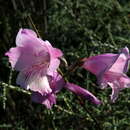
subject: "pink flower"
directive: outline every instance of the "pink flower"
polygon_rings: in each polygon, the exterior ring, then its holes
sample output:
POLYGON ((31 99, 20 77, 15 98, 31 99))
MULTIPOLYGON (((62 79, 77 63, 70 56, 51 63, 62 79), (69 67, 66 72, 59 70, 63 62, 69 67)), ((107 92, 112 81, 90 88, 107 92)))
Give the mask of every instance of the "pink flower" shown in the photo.
POLYGON ((12 68, 20 72, 17 78, 17 84, 26 89, 29 89, 35 92, 37 92, 41 94, 42 95, 47 95, 47 94, 52 92, 52 90, 48 81, 48 76, 53 76, 53 74, 59 66, 60 62, 59 58, 63 55, 61 51, 59 49, 55 48, 53 48, 51 44, 47 41, 43 41, 42 39, 38 38, 35 32, 31 30, 27 29, 20 29, 17 35, 16 40, 16 46, 15 48, 11 48, 5 55, 9 57, 9 60, 11 64, 12 68))
POLYGON ((119 54, 109 54, 111 53, 106 54, 102 54, 97 56, 93 56, 87 59, 86 57, 84 60, 83 68, 87 69, 87 70, 96 75, 98 82, 103 89, 107 87, 108 85, 112 88, 112 92, 111 97, 112 102, 116 102, 115 101, 117 98, 120 90, 130 87, 130 80, 125 73, 127 72, 128 68, 129 55, 129 51, 127 47, 126 47, 122 49, 119 54))

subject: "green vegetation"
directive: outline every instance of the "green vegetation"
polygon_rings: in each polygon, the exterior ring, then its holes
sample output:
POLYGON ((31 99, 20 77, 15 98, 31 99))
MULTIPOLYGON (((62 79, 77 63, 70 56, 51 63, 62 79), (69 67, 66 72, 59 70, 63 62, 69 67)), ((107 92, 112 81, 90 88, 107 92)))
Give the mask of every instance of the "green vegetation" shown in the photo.
MULTIPOLYGON (((0 5, 1 12, 0 19, 0 30, 1 34, 0 39, 0 80, 10 85, 14 85, 9 89, 5 84, 0 84, 0 129, 15 130, 81 130, 130 130, 130 89, 126 89, 122 91, 116 103, 112 104, 109 102, 111 89, 100 90, 97 85, 95 76, 82 69, 77 69, 74 73, 70 73, 67 77, 69 80, 74 82, 89 90, 104 102, 98 107, 86 101, 79 102, 79 99, 74 94, 63 89, 57 96, 57 105, 50 110, 47 110, 43 105, 30 102, 30 95, 19 89, 12 87, 17 86, 15 82, 17 74, 17 72, 12 70, 7 58, 3 55, 10 49, 8 48, 15 46, 15 38, 19 28, 30 28, 34 30, 36 27, 43 40, 48 39, 55 47, 59 48, 64 52, 64 56, 70 65, 77 60, 77 58, 104 53, 117 53, 119 49, 127 46, 130 50, 130 2, 126 0, 61 0, 22 0, 18 1, 14 0, 7 1, 1 0, 0 5), (84 108, 81 104, 83 104, 84 108)), ((67 69, 61 65, 64 73, 67 69)))

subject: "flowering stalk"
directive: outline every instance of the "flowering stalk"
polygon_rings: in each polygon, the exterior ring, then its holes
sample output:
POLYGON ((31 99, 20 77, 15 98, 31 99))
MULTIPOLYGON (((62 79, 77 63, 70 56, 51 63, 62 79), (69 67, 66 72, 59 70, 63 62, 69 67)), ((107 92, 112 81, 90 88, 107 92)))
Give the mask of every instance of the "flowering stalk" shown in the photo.
POLYGON ((82 58, 79 58, 76 62, 69 66, 71 67, 68 67, 68 71, 67 69, 66 73, 62 76, 65 77, 70 73, 73 72, 79 67, 83 65, 84 61, 83 62, 82 58))
MULTIPOLYGON (((10 85, 8 85, 8 84, 4 82, 0 82, 0 86, 2 87, 6 87, 12 90, 20 92, 31 96, 32 93, 31 92, 16 86, 10 85)), ((58 105, 55 104, 54 106, 60 110, 70 115, 76 115, 76 114, 67 110, 63 108, 58 105)))
POLYGON ((97 130, 102 130, 99 122, 98 121, 93 115, 87 108, 84 104, 83 100, 80 99, 82 98, 78 98, 79 104, 83 107, 86 112, 87 110, 87 112, 89 115, 93 120, 96 126, 97 130))

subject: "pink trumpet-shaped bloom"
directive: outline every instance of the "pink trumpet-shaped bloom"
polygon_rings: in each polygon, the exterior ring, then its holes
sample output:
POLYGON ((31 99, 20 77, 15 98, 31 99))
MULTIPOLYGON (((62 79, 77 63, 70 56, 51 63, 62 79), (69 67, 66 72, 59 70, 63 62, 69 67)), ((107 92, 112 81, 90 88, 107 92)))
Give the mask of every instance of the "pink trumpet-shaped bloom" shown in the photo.
POLYGON ((84 59, 83 69, 84 68, 86 69, 97 76, 98 82, 101 87, 101 88, 105 88, 109 85, 112 89, 111 99, 114 103, 117 98, 120 90, 130 87, 130 80, 125 73, 127 72, 128 68, 129 55, 129 51, 127 47, 126 47, 122 49, 119 54, 103 54, 95 56, 93 56, 87 59, 88 58, 84 59))
POLYGON ((52 92, 52 90, 49 84, 47 75, 48 76, 53 76, 53 74, 59 66, 60 62, 59 58, 63 55, 61 51, 59 49, 55 48, 53 48, 51 44, 47 41, 43 41, 42 39, 38 38, 35 32, 31 30, 27 29, 20 29, 17 35, 16 40, 16 46, 15 48, 11 48, 5 55, 9 57, 9 60, 11 64, 12 68, 20 72, 17 78, 17 84, 26 89, 29 89, 35 92, 37 92, 41 94, 42 95, 47 95, 47 94, 52 92))
POLYGON ((12 68, 20 72, 17 78, 17 84, 26 89, 30 89, 32 92, 32 100, 39 103, 43 104, 49 109, 54 105, 52 104, 56 104, 56 95, 60 90, 60 89, 64 87, 78 95, 92 101, 92 102, 96 104, 100 104, 100 102, 96 97, 86 90, 76 85, 70 83, 66 83, 61 75, 56 72, 58 71, 56 71, 59 66, 60 62, 59 58, 63 55, 61 51, 57 48, 53 48, 51 44, 47 41, 43 41, 42 39, 38 38, 35 32, 31 30, 27 29, 20 29, 17 35, 16 40, 16 46, 15 48, 11 48, 5 55, 9 57, 9 61, 11 64, 12 68))

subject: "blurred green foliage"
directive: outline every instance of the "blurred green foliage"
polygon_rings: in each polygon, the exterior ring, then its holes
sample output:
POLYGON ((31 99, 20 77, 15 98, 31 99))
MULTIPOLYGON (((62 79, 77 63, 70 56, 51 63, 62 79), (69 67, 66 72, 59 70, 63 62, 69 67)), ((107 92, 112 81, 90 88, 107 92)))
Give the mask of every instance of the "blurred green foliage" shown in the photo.
MULTIPOLYGON (((33 21, 41 36, 44 40, 47 39, 56 47, 60 48, 64 52, 64 56, 67 60, 69 65, 73 63, 78 58, 103 53, 113 52, 117 53, 119 49, 126 46, 130 49, 130 2, 127 0, 66 0, 20 0, 21 1, 12 0, 8 1, 0 0, 0 33, 0 80, 16 86, 15 81, 17 74, 15 71, 12 72, 9 65, 7 57, 4 56, 5 52, 9 50, 9 48, 15 46, 15 38, 19 28, 30 28, 34 30, 34 26, 30 23, 33 21)), ((111 92, 111 89, 101 90, 99 89, 94 76, 82 69, 78 69, 77 71, 67 76, 69 80, 78 84, 94 93, 97 97, 103 101, 102 105, 98 107, 93 105, 86 101, 84 105, 88 110, 84 109, 80 104, 79 101, 75 95, 63 89, 57 96, 57 106, 52 107, 52 110, 48 110, 42 105, 30 102, 30 96, 21 92, 15 91, 1 86, 0 91, 0 129, 27 130, 92 130, 100 129, 105 130, 130 130, 130 89, 126 89, 121 92, 120 96, 115 104, 111 104, 109 101, 109 96, 111 92), (95 122, 92 117, 98 122, 98 129, 95 122)), ((65 71, 66 67, 62 70, 65 71)))

